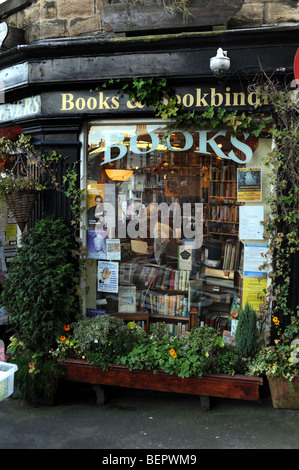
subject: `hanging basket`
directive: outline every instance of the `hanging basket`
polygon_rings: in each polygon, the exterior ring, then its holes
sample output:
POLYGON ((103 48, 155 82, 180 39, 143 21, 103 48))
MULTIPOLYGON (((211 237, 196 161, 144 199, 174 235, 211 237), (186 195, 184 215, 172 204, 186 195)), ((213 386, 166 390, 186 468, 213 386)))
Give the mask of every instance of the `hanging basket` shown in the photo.
POLYGON ((12 212, 21 231, 23 232, 28 221, 37 198, 37 192, 33 191, 18 191, 6 196, 6 200, 9 208, 12 212))

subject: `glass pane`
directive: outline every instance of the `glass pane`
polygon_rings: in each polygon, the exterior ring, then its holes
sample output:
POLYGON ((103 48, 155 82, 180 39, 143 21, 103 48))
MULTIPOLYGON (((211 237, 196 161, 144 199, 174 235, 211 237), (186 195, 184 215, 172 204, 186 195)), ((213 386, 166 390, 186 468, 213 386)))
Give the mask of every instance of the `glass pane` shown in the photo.
MULTIPOLYGON (((109 125, 91 125, 88 130, 87 171, 87 221, 89 263, 87 281, 87 314, 116 313, 141 322, 144 327, 165 321, 173 333, 179 334, 203 323, 225 330, 230 328, 229 313, 233 303, 240 301, 239 274, 242 246, 238 239, 239 227, 239 204, 237 194, 237 182, 238 168, 244 168, 250 152, 244 144, 244 136, 231 136, 227 131, 213 132, 195 129, 168 131, 166 124, 148 123, 109 125)), ((259 176, 258 170, 256 175, 251 171, 250 177, 259 176)))

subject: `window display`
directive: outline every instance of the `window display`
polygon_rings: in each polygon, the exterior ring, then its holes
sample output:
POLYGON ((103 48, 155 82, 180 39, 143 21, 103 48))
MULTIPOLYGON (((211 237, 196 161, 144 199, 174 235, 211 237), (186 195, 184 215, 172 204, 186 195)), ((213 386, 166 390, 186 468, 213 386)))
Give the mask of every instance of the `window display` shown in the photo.
MULTIPOLYGON (((138 320, 139 314, 143 325, 147 330, 151 324, 166 322, 173 333, 180 334, 196 325, 209 324, 224 330, 230 329, 230 309, 240 304, 241 288, 239 269, 243 246, 239 239, 239 207, 245 203, 238 200, 238 175, 245 174, 238 172, 252 159, 252 150, 246 143, 246 135, 234 135, 225 130, 219 132, 195 129, 174 130, 170 131, 166 124, 155 121, 143 123, 93 124, 88 127, 87 171, 87 229, 88 264, 86 305, 88 314, 101 313, 120 314, 129 320, 138 320)), ((255 169, 254 175, 260 179, 253 184, 261 186, 261 169, 255 169)), ((250 194, 250 184, 246 182, 246 187, 250 194)))

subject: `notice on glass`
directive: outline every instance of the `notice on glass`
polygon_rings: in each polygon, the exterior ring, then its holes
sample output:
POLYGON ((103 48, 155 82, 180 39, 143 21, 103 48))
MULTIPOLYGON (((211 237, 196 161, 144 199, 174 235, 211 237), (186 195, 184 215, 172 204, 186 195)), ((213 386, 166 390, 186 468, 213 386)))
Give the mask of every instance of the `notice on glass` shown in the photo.
POLYGON ((261 168, 238 168, 237 175, 237 198, 239 202, 252 202, 256 201, 257 202, 262 200, 261 174, 261 168))
POLYGON ((244 308, 247 301, 255 311, 259 311, 259 307, 262 302, 263 301, 259 298, 265 295, 264 291, 267 287, 267 278, 265 275, 261 275, 261 277, 244 277, 243 282, 243 290, 242 307, 244 308))
POLYGON ((119 270, 119 266, 117 262, 112 262, 98 261, 98 283, 97 290, 101 292, 105 292, 116 293, 118 292, 118 284, 119 270))
POLYGON ((268 248, 268 244, 248 243, 244 243, 244 276, 249 277, 258 277, 263 273, 268 272, 268 268, 259 269, 267 260, 266 255, 268 248))
POLYGON ((263 240, 263 227, 261 224, 264 220, 264 206, 239 206, 239 238, 242 240, 246 239, 251 240, 263 240))

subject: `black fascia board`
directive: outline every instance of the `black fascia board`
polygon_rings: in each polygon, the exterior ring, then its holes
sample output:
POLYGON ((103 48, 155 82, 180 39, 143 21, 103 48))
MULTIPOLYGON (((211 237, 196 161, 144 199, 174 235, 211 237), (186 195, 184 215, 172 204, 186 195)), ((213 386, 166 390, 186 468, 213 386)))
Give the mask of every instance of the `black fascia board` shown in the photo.
POLYGON ((255 75, 258 71, 260 59, 264 72, 271 73, 283 67, 286 73, 292 73, 293 62, 298 45, 297 36, 299 25, 289 27, 272 27, 205 33, 191 33, 129 38, 113 38, 93 37, 43 40, 26 45, 19 46, 0 55, 0 71, 16 64, 28 63, 28 82, 19 86, 12 86, 11 89, 28 89, 33 87, 37 90, 47 86, 53 87, 68 86, 78 87, 103 81, 113 77, 127 80, 136 76, 164 76, 170 80, 185 80, 212 79, 213 77, 209 68, 209 59, 216 54, 218 46, 226 50, 231 59, 230 76, 255 75), (71 63, 82 62, 75 75, 71 70, 71 63), (176 65, 179 59, 185 60, 181 68, 176 65), (90 76, 85 68, 90 63, 90 76), (135 63, 128 63, 127 58, 134 59, 135 63), (103 64, 103 70, 96 69, 99 64, 103 64), (139 66, 140 60, 145 66, 142 70, 139 66), (95 77, 91 70, 99 70, 95 77), (191 55, 200 60, 198 65, 191 55))

